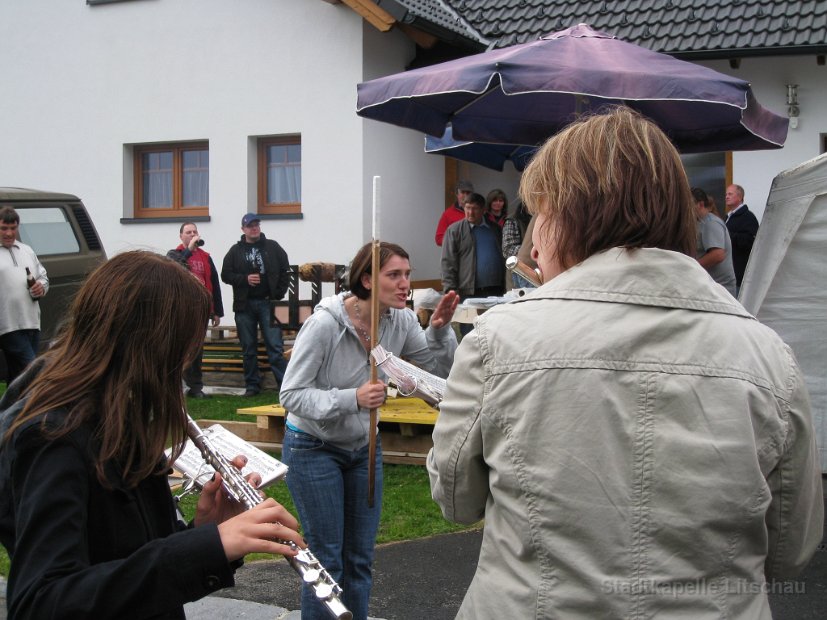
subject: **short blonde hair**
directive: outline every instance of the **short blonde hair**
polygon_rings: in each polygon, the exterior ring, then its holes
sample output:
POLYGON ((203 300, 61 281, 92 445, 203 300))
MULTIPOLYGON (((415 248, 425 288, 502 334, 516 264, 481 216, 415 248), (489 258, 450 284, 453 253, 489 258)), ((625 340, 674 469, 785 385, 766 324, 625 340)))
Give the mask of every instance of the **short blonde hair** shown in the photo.
POLYGON ((541 235, 550 236, 555 257, 563 268, 568 268, 599 252, 614 247, 636 248, 649 247, 675 251, 694 256, 696 224, 693 199, 680 157, 664 133, 653 123, 630 109, 621 106, 576 122, 548 140, 539 150, 525 170, 520 185, 520 196, 532 214, 543 214, 546 219, 541 235))

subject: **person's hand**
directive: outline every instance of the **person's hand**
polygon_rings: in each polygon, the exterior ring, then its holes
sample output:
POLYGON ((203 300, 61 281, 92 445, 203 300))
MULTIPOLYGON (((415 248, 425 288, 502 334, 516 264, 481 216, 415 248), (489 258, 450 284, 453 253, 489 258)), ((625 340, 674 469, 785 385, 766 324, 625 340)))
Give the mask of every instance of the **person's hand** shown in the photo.
POLYGON ((200 235, 196 235, 192 237, 188 245, 188 249, 192 254, 196 249, 198 246, 197 247, 197 243, 200 239, 200 235))
POLYGON ((382 381, 375 383, 367 382, 358 388, 356 393, 357 403, 361 408, 372 409, 378 408, 385 402, 386 396, 386 386, 382 381))
POLYGON ((278 541, 291 541, 301 548, 307 547, 297 530, 298 524, 295 518, 281 505, 270 497, 260 504, 218 525, 219 534, 228 561, 232 562, 241 558, 250 553, 267 553, 294 556, 298 552, 289 545, 278 541))
POLYGON ((214 314, 211 321, 213 326, 215 327, 219 325, 220 321, 220 317, 216 314, 214 314))
POLYGON ((459 297, 456 291, 448 291, 443 295, 433 312, 431 317, 430 324, 433 328, 438 329, 450 323, 459 302, 459 297))
POLYGON ((29 292, 32 298, 39 298, 45 295, 45 288, 40 281, 36 281, 29 290, 29 292))
MULTIPOLYGON (((222 476, 217 471, 213 479, 204 484, 197 504, 194 522, 196 526, 206 523, 221 523, 243 512, 247 507, 229 497, 222 484, 222 476)), ((242 455, 237 455, 230 463, 240 471, 247 464, 247 458, 242 455)), ((261 483, 261 476, 257 473, 252 473, 245 477, 249 483, 256 489, 261 483)))
POLYGON ((261 278, 260 274, 258 273, 252 273, 254 274, 249 274, 247 277, 248 284, 251 286, 256 286, 260 284, 261 278))

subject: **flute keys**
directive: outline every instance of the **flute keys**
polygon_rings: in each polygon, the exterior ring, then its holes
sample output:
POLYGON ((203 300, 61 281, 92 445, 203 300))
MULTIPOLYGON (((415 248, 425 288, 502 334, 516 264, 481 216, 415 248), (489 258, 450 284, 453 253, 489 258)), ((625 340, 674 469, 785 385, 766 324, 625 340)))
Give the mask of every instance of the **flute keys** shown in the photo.
POLYGON ((315 588, 315 593, 317 597, 322 600, 326 600, 332 595, 333 591, 332 587, 325 582, 323 582, 318 584, 315 588))
POLYGON ((306 566, 318 564, 318 560, 312 555, 308 549, 300 549, 295 557, 296 561, 306 566))
POLYGON ((303 573, 302 577, 305 583, 312 584, 318 581, 320 577, 320 571, 316 569, 309 569, 303 573))

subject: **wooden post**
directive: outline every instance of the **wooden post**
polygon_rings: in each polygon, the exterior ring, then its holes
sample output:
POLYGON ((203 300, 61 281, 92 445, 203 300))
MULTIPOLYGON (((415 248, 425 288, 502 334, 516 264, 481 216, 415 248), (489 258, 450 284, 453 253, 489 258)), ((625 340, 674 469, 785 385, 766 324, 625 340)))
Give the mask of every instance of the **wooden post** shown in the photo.
MULTIPOLYGON (((373 218, 371 268, 371 332, 370 337, 371 348, 378 346, 379 318, 379 303, 378 286, 380 266, 380 245, 378 227, 380 176, 373 176, 373 218)), ((376 440, 378 421, 378 409, 373 407, 370 411, 369 436, 368 504, 370 508, 374 507, 376 467, 376 440)), ((370 383, 377 383, 378 379, 377 367, 374 359, 370 356, 370 383)))

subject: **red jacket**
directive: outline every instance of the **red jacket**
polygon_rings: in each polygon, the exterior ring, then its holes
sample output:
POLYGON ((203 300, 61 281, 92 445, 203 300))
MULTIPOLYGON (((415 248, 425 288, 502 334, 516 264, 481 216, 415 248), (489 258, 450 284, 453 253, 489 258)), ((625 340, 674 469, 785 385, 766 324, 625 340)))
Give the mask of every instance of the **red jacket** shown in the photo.
POLYGON ((452 224, 465 218, 464 210, 456 201, 452 205, 446 208, 439 220, 435 235, 435 241, 438 246, 442 246, 445 233, 448 227, 452 224))

